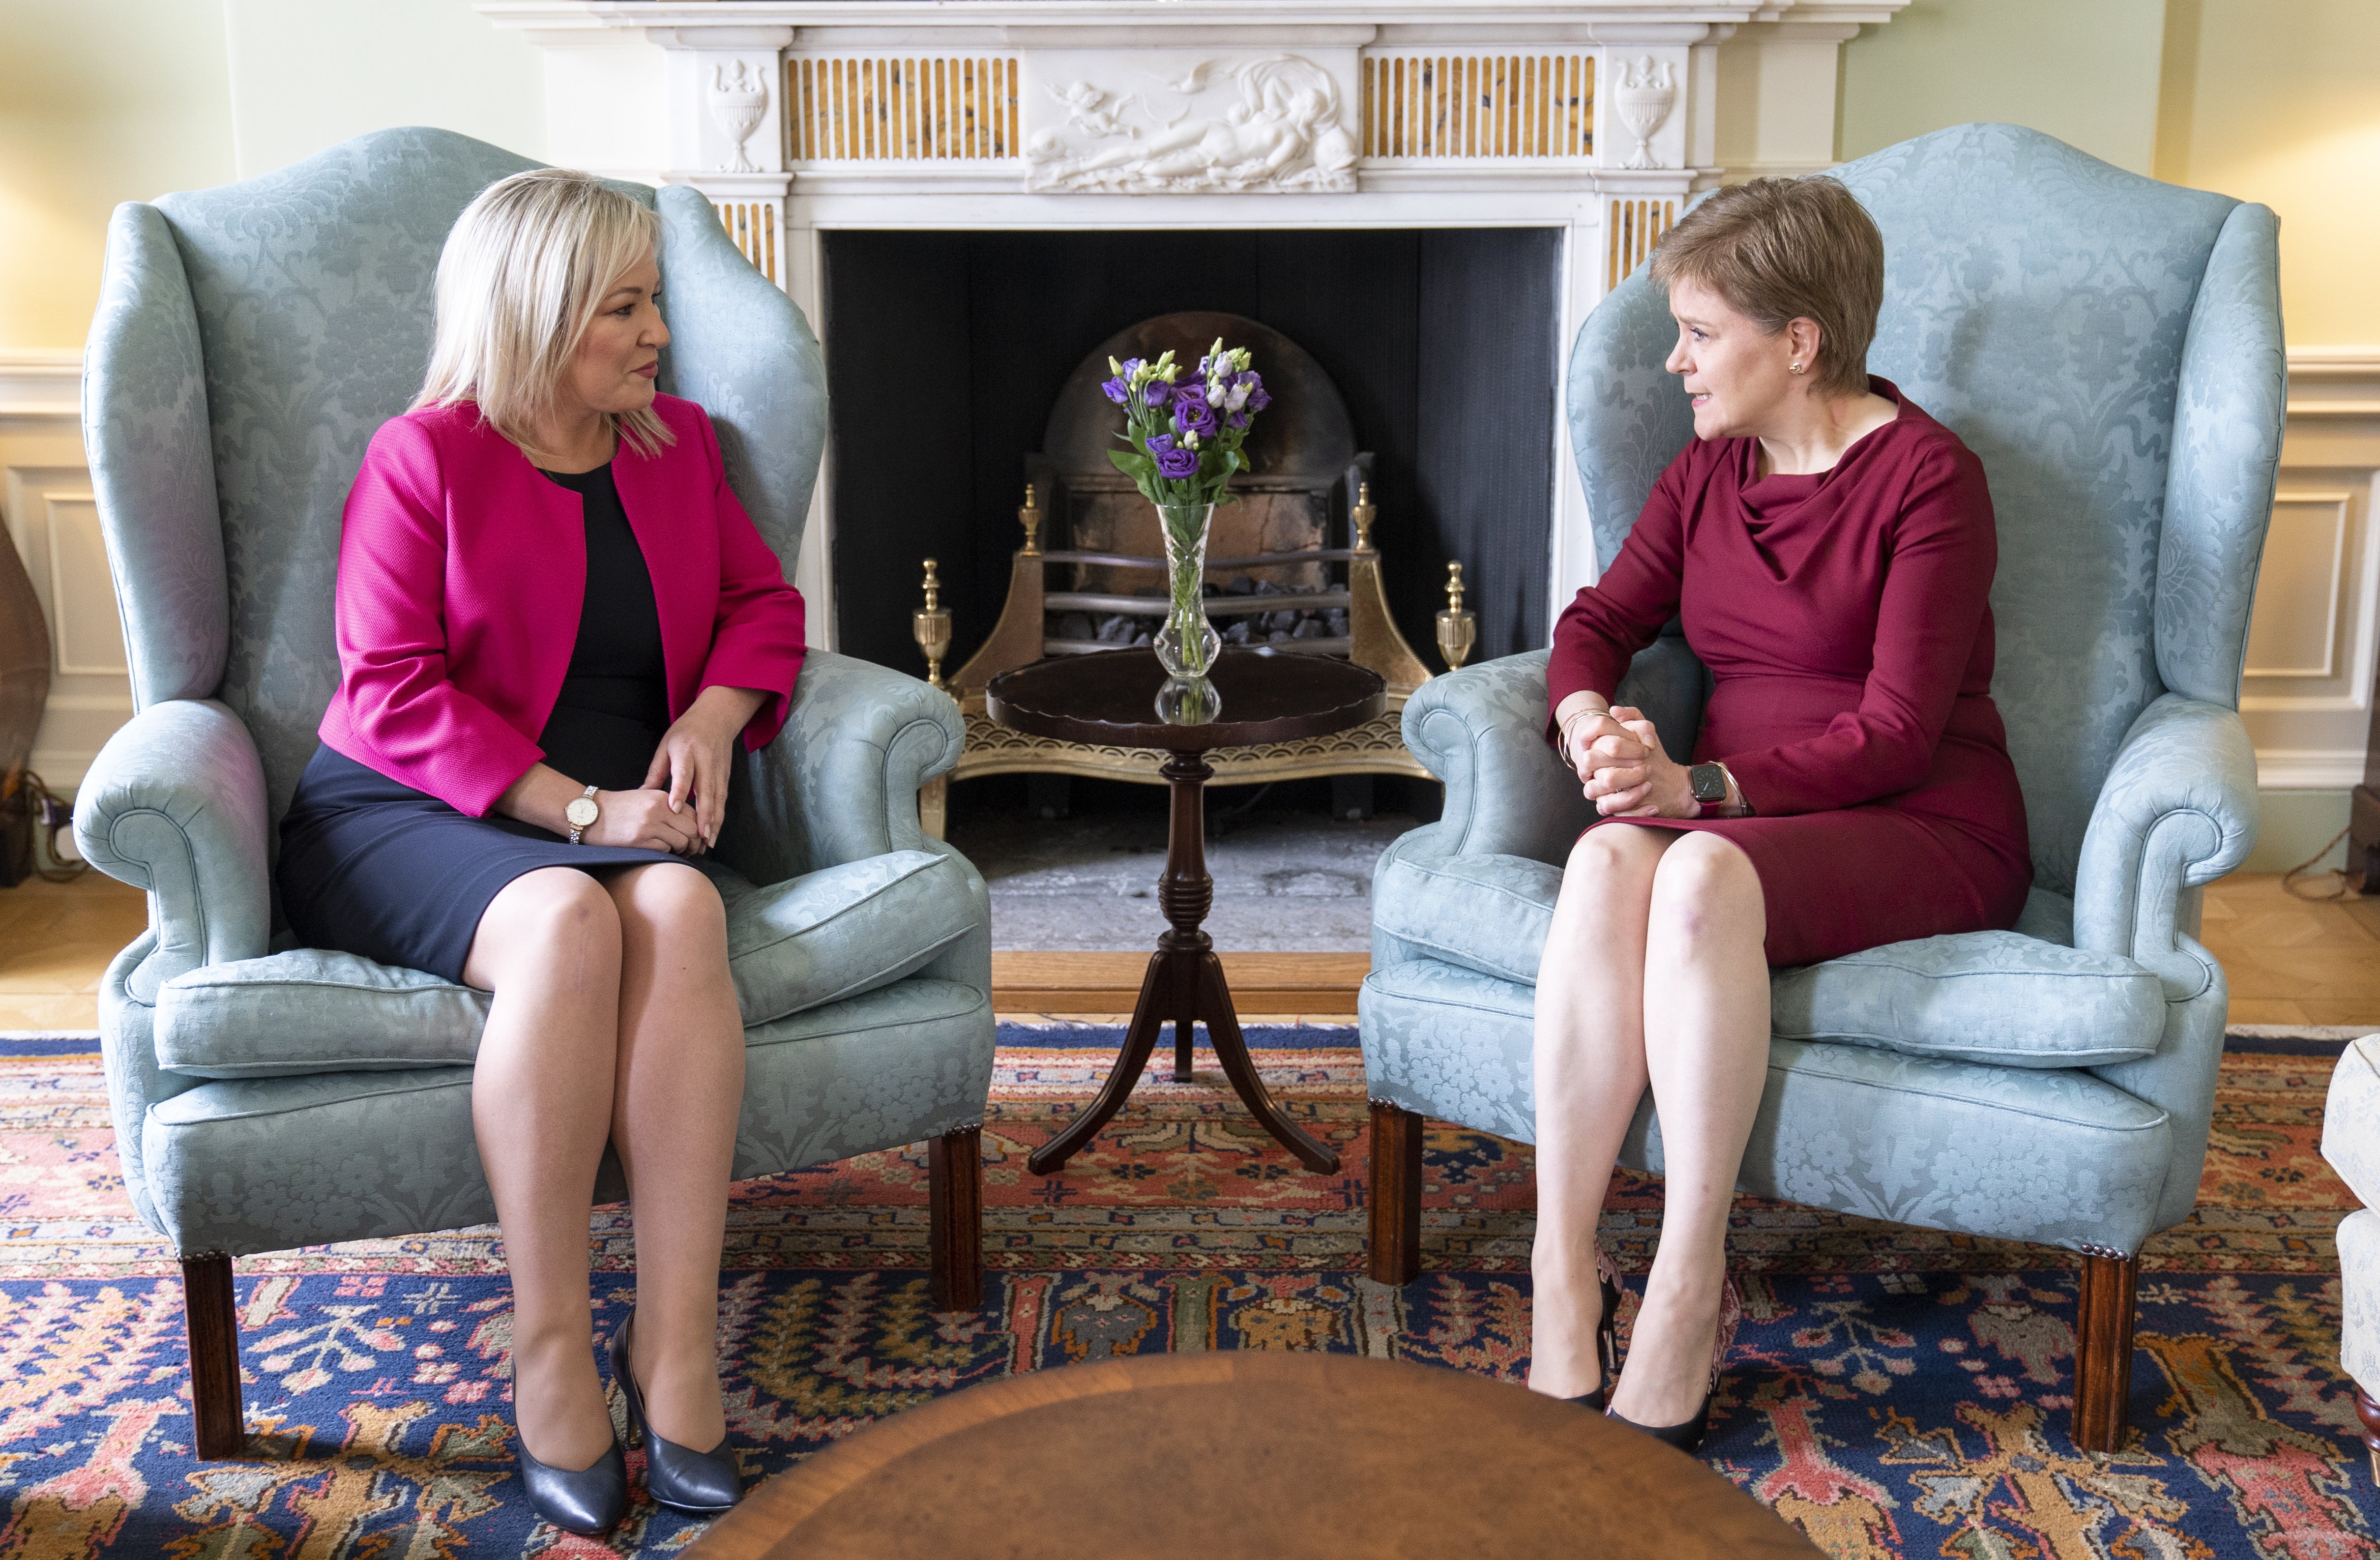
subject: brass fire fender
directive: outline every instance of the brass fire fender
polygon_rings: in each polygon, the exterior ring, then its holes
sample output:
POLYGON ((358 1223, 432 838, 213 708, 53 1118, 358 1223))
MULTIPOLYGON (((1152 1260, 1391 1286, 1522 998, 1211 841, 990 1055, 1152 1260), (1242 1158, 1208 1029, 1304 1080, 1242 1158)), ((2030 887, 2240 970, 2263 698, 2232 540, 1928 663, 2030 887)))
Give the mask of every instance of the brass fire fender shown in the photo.
MULTIPOLYGON (((925 607, 913 615, 913 633, 929 662, 929 683, 946 689, 960 703, 965 724, 965 750, 952 774, 927 783, 919 794, 920 821, 929 835, 943 837, 949 781, 1003 773, 1042 773, 1160 785, 1163 755, 1154 750, 1075 743, 1029 736, 996 725, 985 713, 984 689, 994 676, 1050 653, 1045 635, 1045 567, 1085 563, 1145 567, 1153 561, 1102 554, 1040 550, 1038 540, 1042 516, 1030 486, 1017 514, 1026 540, 1013 557, 1011 587, 997 626, 975 655, 944 684, 939 665, 952 638, 951 614, 941 606, 936 560, 926 560, 925 607)), ((1379 717, 1342 733, 1305 741, 1214 750, 1206 756, 1217 785, 1249 784, 1355 774, 1386 774, 1434 778, 1401 741, 1401 717, 1405 701, 1430 676, 1396 628, 1385 599, 1378 552, 1368 540, 1377 514, 1366 483, 1352 512, 1357 546, 1214 561, 1208 570, 1269 563, 1343 562, 1347 565, 1348 660, 1379 674, 1387 685, 1387 708, 1379 717)), ((1475 640, 1475 615, 1462 606, 1461 564, 1450 564, 1449 608, 1438 615, 1439 645, 1451 668, 1462 665, 1475 640)), ((1292 595, 1269 599, 1287 607, 1299 604, 1292 595)))

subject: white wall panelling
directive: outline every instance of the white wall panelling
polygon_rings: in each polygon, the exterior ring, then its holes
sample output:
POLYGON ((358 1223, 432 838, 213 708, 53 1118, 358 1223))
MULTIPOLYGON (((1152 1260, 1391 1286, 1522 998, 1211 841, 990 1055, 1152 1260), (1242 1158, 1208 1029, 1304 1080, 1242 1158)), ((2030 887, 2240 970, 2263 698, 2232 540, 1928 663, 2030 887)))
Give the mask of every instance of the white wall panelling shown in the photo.
POLYGON ((2289 356, 2289 410, 2274 516, 2256 596, 2240 704, 2258 750, 2260 784, 2270 789, 2343 790, 2361 781, 2376 672, 2380 670, 2380 528, 2375 528, 2375 485, 2380 483, 2380 349, 2294 349, 2289 356))
POLYGON ((0 524, 24 561, 50 631, 54 676, 30 763, 48 784, 65 793, 76 787, 101 746, 132 711, 120 622, 91 488, 79 424, 79 354, 73 351, 0 351, 0 524))

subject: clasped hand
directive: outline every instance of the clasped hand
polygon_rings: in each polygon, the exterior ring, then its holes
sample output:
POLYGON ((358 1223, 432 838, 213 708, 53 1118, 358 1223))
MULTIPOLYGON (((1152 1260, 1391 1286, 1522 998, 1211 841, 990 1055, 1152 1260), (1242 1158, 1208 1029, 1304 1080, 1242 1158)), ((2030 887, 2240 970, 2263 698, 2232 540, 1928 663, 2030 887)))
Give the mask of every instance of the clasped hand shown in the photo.
POLYGON ((1687 770, 1668 758, 1652 722, 1634 707, 1621 706, 1574 716, 1563 731, 1564 757, 1584 784, 1584 794, 1605 818, 1625 816, 1690 818, 1699 815, 1702 807, 1693 797, 1687 770))
POLYGON ((655 752, 639 790, 599 793, 600 820, 585 835, 589 844, 662 849, 678 855, 701 855, 716 845, 730 787, 735 743, 763 698, 755 690, 715 686, 709 689, 668 728, 655 752))

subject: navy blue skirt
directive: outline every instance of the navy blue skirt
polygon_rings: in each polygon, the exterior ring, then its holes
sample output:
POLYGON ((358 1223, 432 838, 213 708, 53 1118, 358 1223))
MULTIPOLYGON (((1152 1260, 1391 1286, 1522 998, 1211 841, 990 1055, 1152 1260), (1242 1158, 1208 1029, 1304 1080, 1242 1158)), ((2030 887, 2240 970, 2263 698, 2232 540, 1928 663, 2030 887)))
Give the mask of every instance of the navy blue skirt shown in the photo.
POLYGON ((472 819, 442 800, 401 784, 323 745, 306 768, 282 828, 278 882, 288 923, 303 945, 355 953, 381 963, 420 969, 459 983, 481 917, 496 895, 516 877, 541 868, 565 867, 602 877, 619 870, 678 859, 665 851, 571 845, 566 838, 519 820, 495 816, 472 819))

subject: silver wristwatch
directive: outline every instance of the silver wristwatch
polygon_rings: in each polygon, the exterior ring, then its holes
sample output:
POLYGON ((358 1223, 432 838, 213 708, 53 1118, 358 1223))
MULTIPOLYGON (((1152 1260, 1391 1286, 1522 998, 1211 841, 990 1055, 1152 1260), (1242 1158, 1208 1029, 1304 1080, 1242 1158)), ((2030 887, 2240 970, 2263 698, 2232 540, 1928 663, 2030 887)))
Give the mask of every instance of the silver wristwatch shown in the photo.
POLYGON ((595 798, 599 787, 589 784, 580 797, 573 798, 564 811, 569 826, 568 842, 576 846, 583 843, 583 834, 600 820, 600 808, 595 798))

